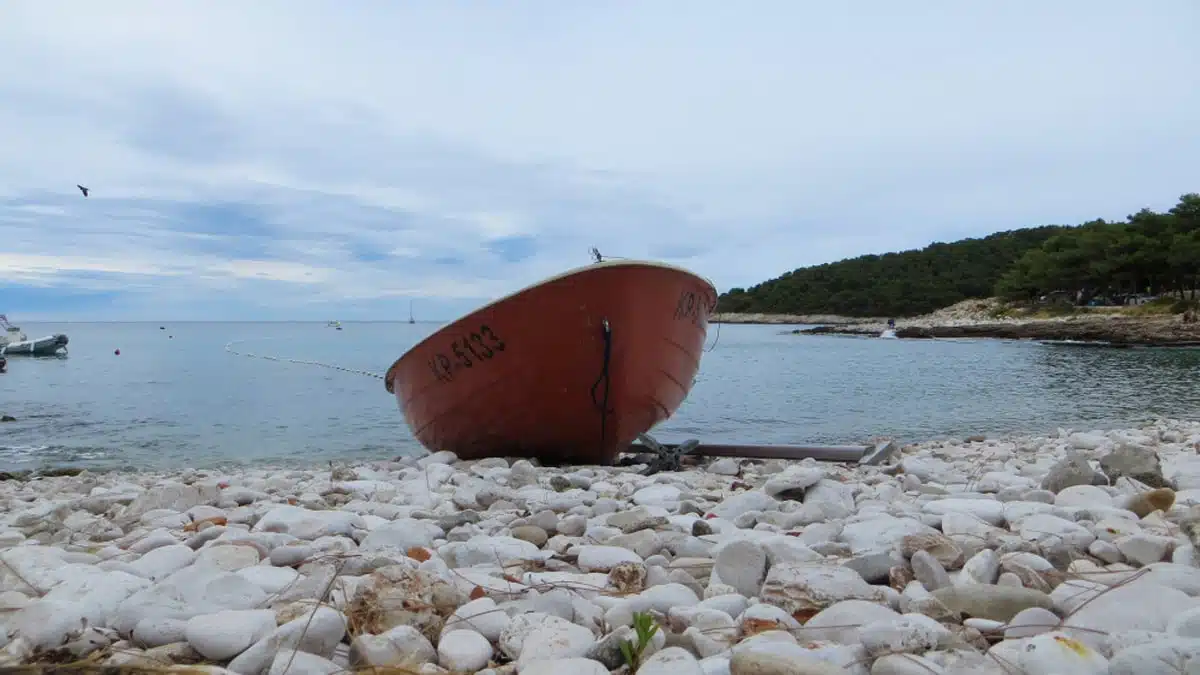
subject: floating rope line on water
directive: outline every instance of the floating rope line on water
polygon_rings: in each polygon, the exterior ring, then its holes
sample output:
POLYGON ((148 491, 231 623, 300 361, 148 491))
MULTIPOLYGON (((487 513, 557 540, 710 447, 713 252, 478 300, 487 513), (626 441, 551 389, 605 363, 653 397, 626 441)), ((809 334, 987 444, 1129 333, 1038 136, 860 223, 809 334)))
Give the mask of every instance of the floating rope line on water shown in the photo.
POLYGON ((228 343, 224 346, 225 351, 235 355, 293 364, 317 366, 349 373, 362 375, 382 380, 384 379, 384 375, 364 370, 348 368, 332 364, 316 361, 288 358, 244 352, 235 350, 232 346, 249 340, 236 340, 228 343))

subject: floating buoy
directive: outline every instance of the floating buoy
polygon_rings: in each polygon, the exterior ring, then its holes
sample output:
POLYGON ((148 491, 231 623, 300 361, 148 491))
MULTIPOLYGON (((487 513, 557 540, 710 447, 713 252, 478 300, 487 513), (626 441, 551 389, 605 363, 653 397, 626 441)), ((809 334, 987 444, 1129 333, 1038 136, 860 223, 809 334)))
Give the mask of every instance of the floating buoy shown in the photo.
POLYGON ((114 351, 114 355, 120 355, 120 350, 119 348, 115 350, 114 351))

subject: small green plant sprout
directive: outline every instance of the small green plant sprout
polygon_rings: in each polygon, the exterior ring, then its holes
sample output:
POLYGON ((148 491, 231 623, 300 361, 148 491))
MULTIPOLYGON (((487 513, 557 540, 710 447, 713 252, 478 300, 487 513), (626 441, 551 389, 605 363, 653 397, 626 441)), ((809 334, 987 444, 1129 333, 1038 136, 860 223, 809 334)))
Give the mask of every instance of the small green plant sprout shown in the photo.
POLYGON ((636 672, 641 664, 643 653, 650 644, 659 627, 650 614, 645 612, 638 612, 633 614, 633 626, 637 643, 627 640, 620 642, 620 649, 631 674, 636 672))

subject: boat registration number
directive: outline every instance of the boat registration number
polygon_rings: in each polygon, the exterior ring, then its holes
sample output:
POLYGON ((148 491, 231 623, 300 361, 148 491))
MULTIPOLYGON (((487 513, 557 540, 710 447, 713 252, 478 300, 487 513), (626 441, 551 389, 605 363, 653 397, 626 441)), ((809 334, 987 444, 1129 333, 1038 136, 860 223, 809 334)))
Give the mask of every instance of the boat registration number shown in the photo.
POLYGON ((439 352, 429 359, 429 366, 436 379, 440 382, 449 382, 453 380, 456 373, 464 369, 472 368, 479 364, 489 361, 505 350, 506 346, 503 340, 488 325, 482 324, 477 330, 468 332, 450 342, 446 351, 439 352))
POLYGON ((680 293, 674 313, 674 320, 688 321, 694 325, 708 318, 713 309, 713 304, 707 294, 699 294, 693 291, 684 290, 680 293))

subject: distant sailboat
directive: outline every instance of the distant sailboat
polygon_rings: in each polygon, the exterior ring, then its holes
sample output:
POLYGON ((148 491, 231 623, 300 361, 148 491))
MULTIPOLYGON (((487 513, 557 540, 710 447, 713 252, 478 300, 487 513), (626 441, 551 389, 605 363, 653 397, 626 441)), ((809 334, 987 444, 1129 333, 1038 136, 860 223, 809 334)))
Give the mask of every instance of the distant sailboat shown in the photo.
POLYGON ((415 324, 415 321, 413 317, 412 307, 413 303, 410 299, 410 314, 409 321, 407 321, 411 324, 415 324))

